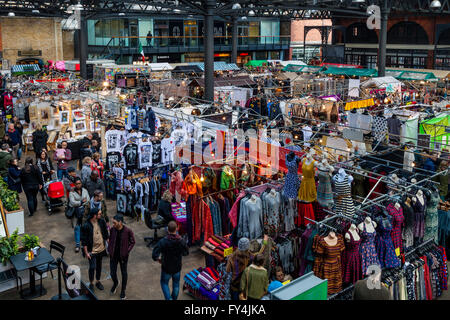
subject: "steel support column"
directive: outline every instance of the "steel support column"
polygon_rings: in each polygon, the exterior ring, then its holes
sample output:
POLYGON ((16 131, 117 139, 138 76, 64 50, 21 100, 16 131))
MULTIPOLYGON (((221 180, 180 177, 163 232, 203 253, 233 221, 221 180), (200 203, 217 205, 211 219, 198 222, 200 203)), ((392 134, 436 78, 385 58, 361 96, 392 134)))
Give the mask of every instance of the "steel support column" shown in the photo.
POLYGON ((383 0, 381 10, 379 40, 379 44, 378 67, 378 77, 385 77, 386 63, 386 54, 387 48, 386 50, 387 42, 387 27, 388 17, 389 13, 388 0, 383 0))
POLYGON ((87 62, 86 64, 88 52, 87 51, 88 46, 87 45, 87 26, 86 19, 82 11, 80 14, 80 20, 79 41, 79 48, 80 70, 80 74, 81 78, 86 79, 87 79, 87 62))
POLYGON ((204 63, 205 79, 205 100, 213 102, 214 100, 214 11, 216 4, 216 0, 206 0, 206 10, 207 12, 205 16, 205 36, 204 55, 205 59, 204 63))
POLYGON ((237 59, 238 43, 238 30, 237 19, 235 16, 232 20, 232 46, 231 63, 237 63, 237 59))

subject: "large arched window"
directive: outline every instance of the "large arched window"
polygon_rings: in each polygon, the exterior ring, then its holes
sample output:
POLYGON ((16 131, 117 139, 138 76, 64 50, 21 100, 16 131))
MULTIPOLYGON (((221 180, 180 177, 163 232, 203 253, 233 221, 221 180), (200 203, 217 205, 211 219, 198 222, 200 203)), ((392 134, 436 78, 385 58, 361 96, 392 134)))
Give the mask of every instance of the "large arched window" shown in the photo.
POLYGON ((438 41, 437 45, 450 45, 450 28, 446 28, 440 35, 438 41))
POLYGON ((388 32, 387 39, 387 43, 392 44, 429 44, 429 40, 426 31, 418 24, 414 22, 401 22, 394 25, 388 32))
POLYGON ((349 43, 378 43, 378 38, 376 32, 367 28, 366 24, 362 23, 355 23, 346 28, 346 42, 349 43))

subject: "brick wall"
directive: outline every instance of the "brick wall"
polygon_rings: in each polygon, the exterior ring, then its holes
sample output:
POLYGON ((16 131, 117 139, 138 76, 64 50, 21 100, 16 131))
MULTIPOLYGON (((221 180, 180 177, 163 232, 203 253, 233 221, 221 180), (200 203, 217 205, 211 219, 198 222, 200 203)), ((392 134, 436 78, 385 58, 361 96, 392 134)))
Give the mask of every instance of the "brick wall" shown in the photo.
POLYGON ((1 42, 4 59, 8 59, 11 65, 16 64, 17 59, 24 58, 18 56, 18 51, 30 49, 42 51, 42 55, 33 58, 39 58, 45 61, 50 60, 63 60, 63 37, 61 27, 60 19, 46 18, 0 17, 1 33, 1 42))
POLYGON ((73 60, 75 55, 74 54, 75 51, 74 46, 74 31, 67 30, 63 30, 62 33, 62 37, 63 41, 62 46, 63 44, 63 59, 66 60, 73 60))
MULTIPOLYGON (((304 39, 304 26, 331 26, 331 20, 293 20, 291 24, 291 42, 299 42, 303 43, 304 39)), ((321 43, 321 37, 319 31, 315 30, 310 30, 307 35, 306 42, 310 42, 321 43)), ((331 41, 331 36, 328 40, 331 41)))

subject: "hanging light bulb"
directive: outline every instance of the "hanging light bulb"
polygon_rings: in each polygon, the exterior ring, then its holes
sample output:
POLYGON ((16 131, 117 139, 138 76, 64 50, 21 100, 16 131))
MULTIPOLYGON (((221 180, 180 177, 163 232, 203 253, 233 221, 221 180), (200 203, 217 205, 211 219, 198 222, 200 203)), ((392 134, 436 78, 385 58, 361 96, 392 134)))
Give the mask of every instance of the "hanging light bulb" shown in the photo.
POLYGON ((204 182, 204 177, 202 173, 200 180, 202 182, 204 182))

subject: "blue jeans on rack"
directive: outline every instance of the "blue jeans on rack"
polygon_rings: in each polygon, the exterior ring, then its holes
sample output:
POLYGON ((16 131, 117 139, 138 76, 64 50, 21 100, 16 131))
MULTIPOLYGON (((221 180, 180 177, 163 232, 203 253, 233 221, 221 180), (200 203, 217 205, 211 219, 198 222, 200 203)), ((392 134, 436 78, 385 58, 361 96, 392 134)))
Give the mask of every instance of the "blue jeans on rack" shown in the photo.
POLYGON ((163 293, 166 300, 177 300, 178 295, 179 291, 180 276, 180 272, 174 274, 170 274, 166 273, 163 271, 161 271, 161 277, 160 282, 163 293), (172 277, 172 294, 170 293, 169 284, 168 286, 169 281, 172 277))

